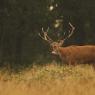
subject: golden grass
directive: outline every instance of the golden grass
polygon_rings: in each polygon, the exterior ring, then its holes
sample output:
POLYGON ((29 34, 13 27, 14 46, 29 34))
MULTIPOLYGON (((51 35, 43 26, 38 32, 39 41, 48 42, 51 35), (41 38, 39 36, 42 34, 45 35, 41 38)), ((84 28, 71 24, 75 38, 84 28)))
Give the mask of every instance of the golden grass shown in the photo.
POLYGON ((61 66, 51 63, 53 64, 51 64, 44 66, 38 66, 34 65, 32 69, 26 68, 28 69, 17 74, 10 74, 4 70, 1 70, 0 73, 0 95, 95 95, 95 71, 93 67, 88 65, 84 65, 70 66, 61 66))

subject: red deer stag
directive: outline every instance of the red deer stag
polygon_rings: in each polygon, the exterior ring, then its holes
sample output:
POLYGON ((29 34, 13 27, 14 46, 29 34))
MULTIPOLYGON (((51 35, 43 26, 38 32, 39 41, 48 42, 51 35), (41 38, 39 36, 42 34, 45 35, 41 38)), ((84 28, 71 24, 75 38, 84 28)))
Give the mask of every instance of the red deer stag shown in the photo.
POLYGON ((71 45, 73 46, 62 47, 62 45, 63 45, 65 40, 71 37, 75 29, 75 28, 70 22, 69 24, 71 28, 71 31, 69 31, 69 35, 62 40, 60 40, 56 42, 55 42, 49 37, 47 33, 48 31, 45 32, 42 27, 43 37, 39 32, 39 36, 44 40, 48 42, 52 49, 52 54, 57 55, 61 58, 62 62, 67 63, 70 65, 74 65, 76 63, 95 63, 95 46, 93 45, 87 45, 79 46, 71 45))

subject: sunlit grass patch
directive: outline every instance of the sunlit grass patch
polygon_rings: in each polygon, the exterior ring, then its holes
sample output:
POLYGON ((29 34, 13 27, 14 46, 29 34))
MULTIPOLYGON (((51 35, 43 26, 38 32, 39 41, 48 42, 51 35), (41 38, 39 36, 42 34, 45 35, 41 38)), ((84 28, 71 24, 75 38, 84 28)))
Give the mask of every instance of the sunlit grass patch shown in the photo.
POLYGON ((26 69, 20 72, 16 73, 9 73, 8 71, 4 70, 0 71, 0 95, 95 95, 95 72, 94 68, 90 65, 78 65, 74 66, 62 65, 62 66, 58 64, 54 63, 50 63, 52 64, 49 64, 41 66, 37 65, 33 65, 33 67, 29 68, 26 69))

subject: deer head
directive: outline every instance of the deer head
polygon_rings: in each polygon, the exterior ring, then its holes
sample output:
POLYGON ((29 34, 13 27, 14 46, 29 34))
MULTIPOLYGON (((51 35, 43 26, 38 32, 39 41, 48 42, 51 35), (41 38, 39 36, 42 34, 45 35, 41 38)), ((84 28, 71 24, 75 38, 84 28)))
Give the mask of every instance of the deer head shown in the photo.
POLYGON ((48 33, 49 27, 45 32, 43 28, 42 27, 42 31, 43 35, 42 35, 39 33, 38 35, 44 40, 49 43, 50 46, 52 50, 52 54, 54 54, 58 55, 58 51, 61 46, 62 48, 62 44, 63 45, 65 40, 71 37, 75 29, 75 28, 69 21, 69 25, 71 28, 69 31, 69 35, 65 37, 64 38, 57 41, 56 42, 51 39, 48 35, 48 33))

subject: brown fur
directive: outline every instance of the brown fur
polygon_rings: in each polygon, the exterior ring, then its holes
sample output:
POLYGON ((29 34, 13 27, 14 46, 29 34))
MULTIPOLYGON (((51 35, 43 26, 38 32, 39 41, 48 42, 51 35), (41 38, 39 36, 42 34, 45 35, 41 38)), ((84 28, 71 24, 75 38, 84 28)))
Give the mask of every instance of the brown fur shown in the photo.
POLYGON ((59 55, 62 61, 65 63, 72 64, 79 63, 83 62, 81 63, 95 63, 95 46, 93 45, 86 45, 84 46, 75 46, 61 47, 57 47, 53 48, 53 50, 56 49, 57 53, 57 55, 59 55))

